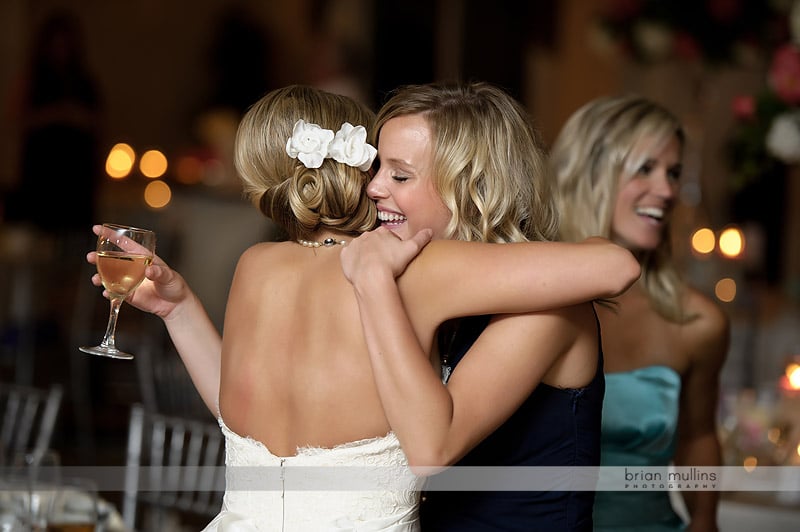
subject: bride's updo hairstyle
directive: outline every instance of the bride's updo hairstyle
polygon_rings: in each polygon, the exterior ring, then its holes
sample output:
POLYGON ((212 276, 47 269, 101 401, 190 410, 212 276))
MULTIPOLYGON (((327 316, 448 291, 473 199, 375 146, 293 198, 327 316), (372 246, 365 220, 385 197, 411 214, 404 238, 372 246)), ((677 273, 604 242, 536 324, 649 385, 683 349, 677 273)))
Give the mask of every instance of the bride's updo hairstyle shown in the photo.
POLYGON ((308 238, 315 230, 326 227, 354 235, 375 228, 377 212, 374 202, 367 197, 365 189, 371 178, 370 172, 339 162, 332 158, 325 158, 318 168, 308 168, 302 161, 287 154, 287 141, 292 136, 295 124, 300 120, 334 131, 339 130, 345 122, 371 130, 375 114, 367 107, 347 97, 330 93, 306 86, 292 85, 271 91, 250 107, 240 122, 235 143, 235 165, 243 184, 243 195, 265 215, 286 231, 290 239, 308 238))

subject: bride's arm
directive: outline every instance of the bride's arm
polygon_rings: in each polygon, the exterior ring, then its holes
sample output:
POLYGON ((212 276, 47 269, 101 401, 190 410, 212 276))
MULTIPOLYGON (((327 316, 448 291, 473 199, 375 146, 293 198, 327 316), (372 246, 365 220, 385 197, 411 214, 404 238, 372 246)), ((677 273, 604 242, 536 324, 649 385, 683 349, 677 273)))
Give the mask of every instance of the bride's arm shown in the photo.
MULTIPOLYGON (((126 302, 143 311, 157 315, 163 320, 174 345, 203 401, 215 417, 217 416, 217 402, 219 394, 220 363, 221 357, 221 336, 211 320, 201 302, 180 274, 171 268, 159 257, 155 256, 153 262, 146 270, 146 279, 131 295, 126 298, 126 302)), ((96 264, 96 252, 90 252, 87 256, 87 261, 92 264, 96 264)), ((95 286, 101 286, 99 274, 93 274, 92 281, 95 286)), ((101 230, 101 226, 97 225, 92 228, 96 234, 101 230)), ((104 290, 104 296, 108 297, 108 293, 104 290)))

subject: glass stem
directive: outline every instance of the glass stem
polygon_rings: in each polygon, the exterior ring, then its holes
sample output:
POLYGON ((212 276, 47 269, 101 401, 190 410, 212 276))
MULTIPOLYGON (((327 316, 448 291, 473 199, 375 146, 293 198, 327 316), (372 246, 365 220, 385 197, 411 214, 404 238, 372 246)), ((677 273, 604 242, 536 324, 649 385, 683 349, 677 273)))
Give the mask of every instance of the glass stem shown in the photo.
POLYGON ((115 349, 115 330, 120 307, 124 299, 120 297, 112 297, 110 300, 110 311, 106 331, 101 345, 108 348, 115 349))

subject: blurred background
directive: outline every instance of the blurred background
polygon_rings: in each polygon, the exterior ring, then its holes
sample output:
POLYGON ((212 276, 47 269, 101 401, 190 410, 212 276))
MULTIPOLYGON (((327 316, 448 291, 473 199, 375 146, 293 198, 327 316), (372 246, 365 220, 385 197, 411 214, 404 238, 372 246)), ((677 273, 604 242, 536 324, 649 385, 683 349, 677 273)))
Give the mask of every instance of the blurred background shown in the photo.
POLYGON ((569 115, 588 100, 607 93, 638 92, 665 104, 683 119, 689 139, 679 205, 673 223, 675 247, 685 276, 724 307, 731 317, 733 341, 722 379, 719 422, 728 465, 800 465, 800 239, 800 130, 795 112, 800 100, 800 59, 791 44, 800 16, 790 0, 542 0, 527 2, 504 0, 237 0, 137 0, 133 1, 3 0, 0 4, 0 222, 0 381, 46 389, 57 384, 65 389, 51 443, 67 465, 123 465, 131 404, 139 403, 160 412, 214 421, 198 398, 158 319, 123 306, 116 343, 137 355, 133 363, 84 355, 76 347, 98 343, 105 328, 109 304, 89 281, 94 270, 84 260, 94 245, 91 223, 109 221, 155 229, 159 237, 157 252, 189 280, 220 329, 230 280, 239 253, 254 242, 278 237, 273 226, 242 200, 232 164, 233 135, 242 112, 268 90, 291 83, 310 84, 357 97, 377 109, 388 91, 401 84, 455 79, 491 81, 504 87, 527 106, 548 143, 569 115), (787 146, 770 146, 770 131, 782 123, 787 146))

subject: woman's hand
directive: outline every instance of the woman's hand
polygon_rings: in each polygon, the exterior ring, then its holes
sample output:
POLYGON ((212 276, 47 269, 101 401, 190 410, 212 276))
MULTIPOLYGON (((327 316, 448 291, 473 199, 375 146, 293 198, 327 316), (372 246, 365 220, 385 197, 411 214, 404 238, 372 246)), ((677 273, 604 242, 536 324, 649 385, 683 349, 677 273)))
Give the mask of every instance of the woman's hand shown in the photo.
MULTIPOLYGON (((192 297, 191 289, 180 274, 173 270, 159 257, 155 254, 152 264, 145 269, 146 278, 140 286, 125 299, 126 302, 143 311, 157 315, 163 319, 168 318, 175 308, 183 302, 192 297)), ((96 266, 97 255, 94 250, 87 254, 87 262, 96 266)), ((95 273, 90 280, 96 286, 103 286, 99 274, 95 273)), ((102 225, 93 225, 93 231, 97 236, 102 230, 102 225)), ((104 297, 109 297, 109 293, 105 289, 103 293, 104 297)))
POLYGON ((393 279, 402 274, 407 266, 431 240, 433 233, 432 229, 424 229, 418 232, 409 240, 402 240, 389 230, 383 227, 364 233, 347 244, 342 251, 340 258, 345 276, 352 284, 356 284, 359 280, 382 275, 390 275, 393 279))

